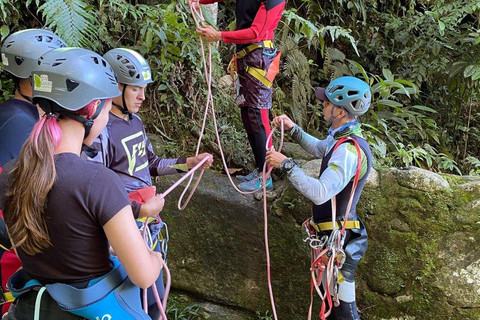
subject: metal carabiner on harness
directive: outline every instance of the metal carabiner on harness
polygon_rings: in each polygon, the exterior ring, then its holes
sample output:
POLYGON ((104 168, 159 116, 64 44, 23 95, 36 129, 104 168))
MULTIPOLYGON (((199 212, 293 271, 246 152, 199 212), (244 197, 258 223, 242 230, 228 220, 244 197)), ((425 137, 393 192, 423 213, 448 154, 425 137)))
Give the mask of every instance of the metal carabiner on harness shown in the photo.
POLYGON ((309 244, 309 246, 313 249, 323 248, 327 242, 328 241, 328 237, 326 236, 321 236, 323 237, 319 239, 315 237, 308 237, 304 239, 304 242, 309 244))

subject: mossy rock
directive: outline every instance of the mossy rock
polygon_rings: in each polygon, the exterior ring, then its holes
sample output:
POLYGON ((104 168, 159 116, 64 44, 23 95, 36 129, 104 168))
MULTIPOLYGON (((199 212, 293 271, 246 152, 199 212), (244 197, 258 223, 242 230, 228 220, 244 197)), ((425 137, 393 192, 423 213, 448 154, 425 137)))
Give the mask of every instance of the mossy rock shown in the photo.
MULTIPOLYGON (((357 303, 363 319, 437 319, 440 313, 444 319, 480 319, 479 295, 475 290, 479 267, 480 213, 476 204, 480 197, 479 180, 461 178, 443 177, 450 185, 442 187, 444 191, 434 188, 431 192, 425 191, 425 185, 418 188, 411 182, 401 180, 412 178, 411 174, 406 175, 398 174, 398 169, 383 169, 378 171, 378 187, 367 185, 357 207, 358 216, 365 222, 369 235, 369 247, 357 270, 357 303)), ((168 196, 162 217, 169 225, 171 234, 169 258, 174 287, 210 302, 244 310, 253 314, 259 310, 264 314, 270 307, 266 278, 266 264, 263 234, 264 230, 262 203, 249 196, 242 196, 235 192, 224 175, 208 172, 185 212, 177 212, 175 199, 179 196, 180 189, 168 196)), ((277 198, 269 200, 269 237, 273 291, 275 295, 279 319, 305 320, 309 303, 309 249, 303 242, 305 235, 300 224, 311 215, 311 202, 295 190, 288 180, 277 180, 275 184, 277 198)), ((164 190, 178 179, 177 175, 160 178, 159 190, 164 190)), ((315 308, 319 308, 320 302, 317 298, 315 308)))

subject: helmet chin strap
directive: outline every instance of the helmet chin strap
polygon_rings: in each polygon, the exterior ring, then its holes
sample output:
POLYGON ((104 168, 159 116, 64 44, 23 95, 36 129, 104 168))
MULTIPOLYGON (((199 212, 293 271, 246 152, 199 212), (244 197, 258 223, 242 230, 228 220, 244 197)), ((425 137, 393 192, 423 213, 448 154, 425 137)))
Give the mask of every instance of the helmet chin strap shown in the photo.
POLYGON ((119 104, 113 103, 114 107, 115 106, 124 114, 128 115, 128 116, 131 121, 132 117, 132 113, 129 112, 125 99, 125 92, 128 85, 126 84, 124 84, 122 92, 122 102, 123 106, 117 105, 119 104))
POLYGON ((329 119, 327 120, 327 124, 329 127, 333 125, 333 121, 336 119, 341 119, 345 117, 339 118, 338 116, 334 116, 334 111, 336 107, 337 109, 337 106, 333 105, 332 109, 331 110, 331 115, 329 119))

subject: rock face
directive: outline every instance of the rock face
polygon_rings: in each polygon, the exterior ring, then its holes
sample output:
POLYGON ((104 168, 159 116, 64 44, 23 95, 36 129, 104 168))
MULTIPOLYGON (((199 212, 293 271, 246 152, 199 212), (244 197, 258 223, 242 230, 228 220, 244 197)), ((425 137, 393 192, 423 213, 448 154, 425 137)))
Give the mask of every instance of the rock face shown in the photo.
MULTIPOLYGON (((417 168, 406 169, 382 169, 372 173, 357 209, 369 232, 369 248, 357 271, 357 302, 362 319, 439 319, 480 319, 480 178, 466 178, 436 174, 417 168)), ((181 190, 176 190, 166 198, 166 206, 161 216, 169 224, 170 234, 169 264, 172 271, 174 288, 211 302, 251 312, 249 317, 223 316, 223 319, 256 319, 255 312, 265 313, 270 307, 266 277, 266 266, 262 202, 235 192, 224 175, 207 172, 186 211, 179 212, 175 205, 181 190)), ((285 180, 275 181, 275 198, 269 200, 268 224, 272 282, 279 319, 305 320, 309 302, 309 273, 310 253, 303 241, 306 235, 300 224, 310 216, 311 203, 301 195, 285 180)), ((159 179, 158 190, 164 190, 179 177, 168 176, 159 179)), ((317 162, 305 162, 302 166, 315 176, 317 162)), ((317 298, 316 305, 318 310, 321 301, 317 298)))

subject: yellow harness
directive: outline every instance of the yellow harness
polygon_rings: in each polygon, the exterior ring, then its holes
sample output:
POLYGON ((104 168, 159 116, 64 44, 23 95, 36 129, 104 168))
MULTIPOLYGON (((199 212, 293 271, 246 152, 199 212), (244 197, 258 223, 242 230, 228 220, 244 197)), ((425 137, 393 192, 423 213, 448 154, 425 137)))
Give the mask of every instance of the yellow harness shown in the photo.
MULTIPOLYGON (((281 51, 277 51, 275 57, 267 71, 259 68, 252 67, 247 65, 246 72, 250 74, 268 88, 272 87, 274 78, 278 74, 279 70, 279 64, 281 55, 281 51)), ((237 81, 237 72, 238 68, 237 63, 238 59, 242 59, 251 52, 257 49, 261 48, 265 48, 274 49, 275 47, 271 40, 266 40, 259 43, 255 43, 248 46, 242 50, 236 53, 232 58, 227 68, 227 70, 231 76, 233 81, 237 81)))

